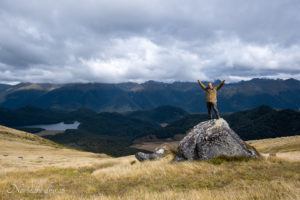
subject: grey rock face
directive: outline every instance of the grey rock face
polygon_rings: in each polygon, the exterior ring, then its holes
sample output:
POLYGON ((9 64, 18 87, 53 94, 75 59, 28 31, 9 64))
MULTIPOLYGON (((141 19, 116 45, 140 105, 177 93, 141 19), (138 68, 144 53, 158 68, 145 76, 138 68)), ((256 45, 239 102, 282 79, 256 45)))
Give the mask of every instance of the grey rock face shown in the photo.
POLYGON ((240 138, 229 126, 225 120, 221 118, 222 119, 217 119, 205 121, 198 124, 181 140, 178 146, 178 152, 174 160, 174 161, 195 160, 199 159, 206 160, 220 156, 220 155, 233 156, 258 157, 256 151, 252 148, 248 149, 244 142, 240 138))
POLYGON ((141 152, 136 153, 135 156, 137 159, 138 160, 141 162, 147 160, 155 160, 159 158, 163 157, 164 151, 164 149, 160 149, 155 152, 156 153, 149 154, 141 152))

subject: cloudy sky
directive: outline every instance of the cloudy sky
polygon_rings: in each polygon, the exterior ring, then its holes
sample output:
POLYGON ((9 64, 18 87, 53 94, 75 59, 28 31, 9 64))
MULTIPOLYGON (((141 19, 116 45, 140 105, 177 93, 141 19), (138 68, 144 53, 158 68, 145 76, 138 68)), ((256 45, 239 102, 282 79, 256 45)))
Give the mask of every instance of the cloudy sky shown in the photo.
POLYGON ((254 77, 279 78, 300 78, 300 0, 250 0, 246 1, 234 0, 125 0, 0 0, 0 82, 5 83, 30 82, 48 82, 55 83, 78 82, 106 82, 111 83, 131 81, 142 82, 149 80, 154 80, 166 82, 225 79, 231 82, 250 79, 254 77))

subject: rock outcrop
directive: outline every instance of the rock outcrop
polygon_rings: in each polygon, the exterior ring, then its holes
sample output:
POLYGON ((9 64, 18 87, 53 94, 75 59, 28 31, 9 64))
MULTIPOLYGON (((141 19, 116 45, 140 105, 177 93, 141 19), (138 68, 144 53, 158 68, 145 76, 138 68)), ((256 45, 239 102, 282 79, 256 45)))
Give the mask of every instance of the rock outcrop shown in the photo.
POLYGON ((158 149, 155 153, 147 154, 149 153, 137 152, 135 155, 135 156, 140 162, 148 160, 155 160, 159 158, 163 157, 164 151, 164 149, 158 149))
POLYGON ((191 161, 200 159, 201 160, 208 160, 222 155, 231 156, 259 157, 255 149, 248 145, 230 128, 228 124, 223 118, 205 121, 198 124, 181 140, 178 146, 178 152, 174 160, 175 161, 182 161, 187 160, 191 161))

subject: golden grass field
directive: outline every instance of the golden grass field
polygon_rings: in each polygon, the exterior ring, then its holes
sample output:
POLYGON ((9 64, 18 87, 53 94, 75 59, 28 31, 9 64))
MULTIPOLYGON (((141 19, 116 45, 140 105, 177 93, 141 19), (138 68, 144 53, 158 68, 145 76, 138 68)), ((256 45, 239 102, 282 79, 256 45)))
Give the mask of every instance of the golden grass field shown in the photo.
POLYGON ((192 200, 197 199, 211 200, 236 199, 264 199, 268 200, 285 199, 300 199, 300 163, 299 159, 300 147, 300 136, 250 141, 265 157, 261 159, 256 159, 229 161, 217 159, 208 162, 202 161, 192 162, 170 163, 174 155, 170 154, 160 160, 140 163, 132 156, 113 158, 105 155, 79 151, 67 148, 31 134, 0 126, 0 200, 33 199, 65 200, 82 199, 94 200, 99 199, 126 199, 130 200, 151 199, 188 199, 192 200))

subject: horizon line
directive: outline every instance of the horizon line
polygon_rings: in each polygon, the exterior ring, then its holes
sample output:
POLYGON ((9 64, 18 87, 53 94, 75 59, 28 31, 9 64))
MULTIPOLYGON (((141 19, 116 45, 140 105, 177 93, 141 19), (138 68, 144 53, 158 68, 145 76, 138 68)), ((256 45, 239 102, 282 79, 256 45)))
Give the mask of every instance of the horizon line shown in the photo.
MULTIPOLYGON (((113 84, 111 85, 118 84, 130 83, 139 84, 144 84, 148 82, 152 82, 168 84, 181 83, 197 83, 197 80, 193 81, 185 81, 177 80, 170 82, 166 82, 155 80, 149 79, 149 80, 142 82, 127 81, 121 82, 97 82, 93 81, 87 82, 84 81, 80 82, 67 82, 63 83, 47 82, 10 82, 12 83, 4 82, 0 82, 0 84, 5 85, 15 86, 21 84, 47 84, 58 85, 77 84, 113 84)), ((233 84, 242 82, 246 82, 256 80, 280 80, 284 81, 289 80, 293 80, 300 81, 300 79, 294 78, 274 78, 262 77, 258 77, 256 78, 246 79, 235 81, 226 81, 228 85, 229 84, 233 84)), ((212 81, 206 80, 200 80, 203 82, 213 82, 211 83, 221 82, 221 79, 216 79, 212 81)))

